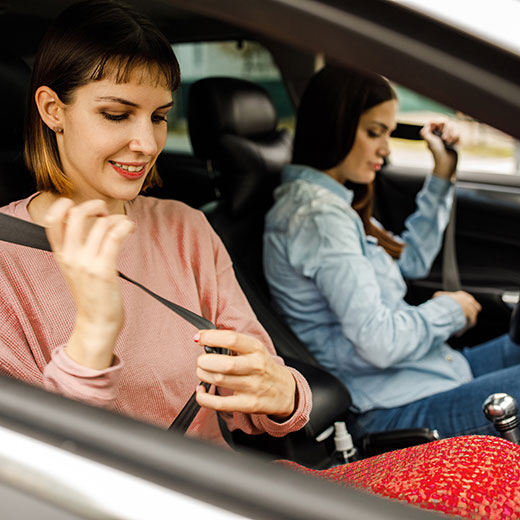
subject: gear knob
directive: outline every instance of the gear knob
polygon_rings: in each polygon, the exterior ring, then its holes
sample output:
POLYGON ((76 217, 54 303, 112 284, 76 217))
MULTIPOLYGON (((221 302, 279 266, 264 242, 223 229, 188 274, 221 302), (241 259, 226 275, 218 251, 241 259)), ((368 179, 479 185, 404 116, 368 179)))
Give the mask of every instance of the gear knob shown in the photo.
POLYGON ((504 393, 496 393, 489 396, 483 404, 483 410, 486 418, 492 422, 499 433, 502 437, 515 443, 520 444, 520 420, 517 415, 518 411, 518 407, 514 398, 508 394, 504 393))

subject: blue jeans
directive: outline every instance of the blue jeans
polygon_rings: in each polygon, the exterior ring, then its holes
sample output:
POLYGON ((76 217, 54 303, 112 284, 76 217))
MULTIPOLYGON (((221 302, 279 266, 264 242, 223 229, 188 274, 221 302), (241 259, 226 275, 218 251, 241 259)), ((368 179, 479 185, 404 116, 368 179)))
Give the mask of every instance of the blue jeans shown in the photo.
POLYGON ((482 410, 483 403, 490 394, 498 392, 506 392, 515 398, 520 404, 520 346, 512 342, 507 334, 475 347, 465 348, 462 352, 469 363, 474 377, 472 381, 449 391, 433 395, 397 408, 387 409, 375 409, 354 417, 349 423, 349 430, 356 439, 365 433, 406 428, 425 427, 437 430, 442 438, 461 435, 478 434, 498 435, 493 425, 485 417, 482 410))

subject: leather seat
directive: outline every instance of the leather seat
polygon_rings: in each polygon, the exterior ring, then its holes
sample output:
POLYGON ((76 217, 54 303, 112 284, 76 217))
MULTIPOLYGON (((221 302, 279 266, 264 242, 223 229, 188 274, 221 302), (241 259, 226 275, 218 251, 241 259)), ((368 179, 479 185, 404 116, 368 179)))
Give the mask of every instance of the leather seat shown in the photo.
MULTIPOLYGON (((277 130, 278 117, 275 108, 268 94, 261 86, 236 78, 217 77, 200 80, 192 85, 189 92, 188 111, 189 132, 195 156, 209 161, 215 175, 216 190, 220 196, 217 203, 206 209, 211 220, 233 257, 247 263, 249 273, 255 268, 254 277, 257 282, 263 283, 261 249, 264 215, 271 205, 273 188, 279 184, 281 168, 290 161, 292 150, 292 139, 288 130, 277 130), (242 246, 242 240, 247 237, 247 248, 242 246)), ((267 292, 267 285, 262 288, 267 292)))
POLYGON ((27 196, 35 191, 35 182, 26 168, 23 159, 23 127, 31 72, 29 66, 19 57, 5 53, 0 55, 0 95, 3 100, 2 123, 0 127, 0 206, 27 196))

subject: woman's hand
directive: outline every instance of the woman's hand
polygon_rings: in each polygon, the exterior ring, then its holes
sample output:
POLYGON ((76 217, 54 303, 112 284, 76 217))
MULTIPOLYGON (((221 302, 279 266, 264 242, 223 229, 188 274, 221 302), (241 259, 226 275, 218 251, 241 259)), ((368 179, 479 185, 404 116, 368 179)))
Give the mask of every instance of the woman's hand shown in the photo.
POLYGON ((96 369, 108 368, 112 363, 114 344, 123 324, 123 313, 117 269, 117 261, 122 244, 135 225, 123 215, 108 215, 107 208, 102 200, 91 200, 75 206, 72 200, 60 197, 50 208, 45 218, 47 235, 57 262, 71 291, 77 309, 75 326, 66 348, 67 354, 77 363, 96 369))
POLYGON ((461 290, 453 292, 443 291, 438 291, 434 293, 433 298, 435 298, 443 295, 447 295, 456 301, 462 308, 467 321, 466 326, 459 332, 463 332, 476 325, 478 315, 482 308, 478 301, 470 294, 461 290))
POLYGON ((253 337, 228 330, 200 330, 200 338, 196 339, 201 345, 231 349, 234 355, 202 354, 198 359, 197 377, 206 382, 231 391, 231 396, 209 395, 201 385, 197 391, 197 401, 201 406, 224 412, 235 412, 265 414, 272 415, 281 419, 290 416, 294 411, 296 403, 296 382, 287 367, 278 364, 260 341, 253 337))
POLYGON ((434 158, 434 167, 433 174, 441 178, 448 180, 453 181, 455 177, 458 158, 457 153, 452 150, 447 150, 444 144, 445 141, 448 145, 454 146, 458 144, 460 140, 459 134, 452 123, 444 122, 432 123, 426 125, 421 129, 420 134, 426 142, 434 158))

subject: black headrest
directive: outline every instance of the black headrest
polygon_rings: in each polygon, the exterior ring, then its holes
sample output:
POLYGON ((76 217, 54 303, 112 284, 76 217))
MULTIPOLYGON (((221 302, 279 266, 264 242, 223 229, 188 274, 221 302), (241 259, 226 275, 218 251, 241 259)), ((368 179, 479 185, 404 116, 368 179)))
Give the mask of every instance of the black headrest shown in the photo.
POLYGON ((199 157, 213 159, 219 157, 219 140, 222 135, 227 134, 243 137, 256 139, 275 131, 278 121, 277 112, 267 92, 259 85, 242 79, 223 77, 204 78, 196 82, 190 87, 188 110, 188 117, 190 138, 195 155, 199 157))
POLYGON ((219 171, 219 190, 233 217, 238 217, 246 211, 266 211, 270 205, 273 188, 278 184, 281 168, 290 161, 292 150, 292 139, 288 131, 277 129, 278 117, 273 103, 267 91, 257 84, 241 79, 221 77, 212 77, 197 81, 190 88, 188 107, 188 121, 191 140, 195 155, 201 158, 214 160, 219 171))
POLYGON ((0 127, 0 150, 19 148, 23 145, 23 129, 27 94, 29 87, 31 72, 29 67, 21 58, 12 55, 0 54, 0 98, 4 100, 2 110, 2 115, 0 127))

